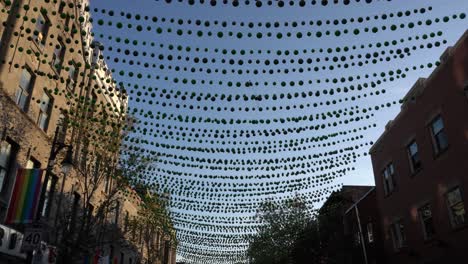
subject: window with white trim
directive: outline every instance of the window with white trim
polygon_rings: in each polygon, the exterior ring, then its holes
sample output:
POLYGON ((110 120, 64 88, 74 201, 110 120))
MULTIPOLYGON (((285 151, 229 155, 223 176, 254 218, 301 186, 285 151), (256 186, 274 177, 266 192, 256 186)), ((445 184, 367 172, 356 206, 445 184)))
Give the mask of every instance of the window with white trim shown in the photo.
POLYGON ((444 123, 441 116, 439 116, 433 120, 431 124, 431 131, 433 140, 434 150, 436 154, 438 154, 442 152, 448 148, 448 139, 447 135, 445 131, 444 123))
POLYGON ((42 13, 42 9, 36 20, 36 22, 34 34, 33 39, 42 47, 44 47, 49 29, 49 22, 46 16, 42 13))
POLYGON ((65 45, 60 41, 56 44, 53 55, 51 63, 52 67, 56 70, 58 74, 60 74, 62 67, 66 50, 65 45))
POLYGON ((45 131, 47 131, 47 130, 49 123, 51 113, 53 104, 53 98, 50 97, 48 93, 44 91, 41 100, 39 107, 39 114, 37 123, 40 128, 45 131))
POLYGON ((19 84, 17 90, 15 94, 15 100, 18 105, 22 110, 26 112, 27 111, 29 106, 30 96, 32 91, 34 79, 34 75, 28 68, 24 68, 22 72, 19 84))
POLYGON ((67 81, 67 87, 70 91, 74 92, 75 86, 77 79, 78 75, 78 71, 77 71, 75 62, 73 61, 72 60, 69 64, 69 69, 68 73, 69 77, 67 81))
POLYGON ((407 150, 411 167, 411 169, 413 173, 416 172, 421 169, 422 165, 418 149, 418 145, 417 145, 416 141, 412 141, 407 147, 407 150))
POLYGON ((457 187, 448 192, 446 196, 448 208, 449 210, 449 215, 451 223, 454 228, 458 227, 467 223, 467 218, 463 199, 461 191, 459 187, 457 187))

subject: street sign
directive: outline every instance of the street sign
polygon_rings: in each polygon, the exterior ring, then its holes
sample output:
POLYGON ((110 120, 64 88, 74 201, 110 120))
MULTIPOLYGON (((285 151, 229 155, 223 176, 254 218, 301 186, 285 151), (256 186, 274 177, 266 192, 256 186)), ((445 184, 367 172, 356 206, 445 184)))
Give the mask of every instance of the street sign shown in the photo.
POLYGON ((32 251, 39 248, 41 244, 43 231, 42 228, 26 228, 25 231, 22 243, 22 250, 28 252, 28 251, 32 251))

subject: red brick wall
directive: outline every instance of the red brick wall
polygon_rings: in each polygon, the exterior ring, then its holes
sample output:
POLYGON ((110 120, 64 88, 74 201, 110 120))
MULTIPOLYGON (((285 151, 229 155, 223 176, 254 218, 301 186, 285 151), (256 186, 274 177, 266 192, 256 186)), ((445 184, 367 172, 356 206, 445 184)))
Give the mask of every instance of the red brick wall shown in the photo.
POLYGON ((465 96, 463 90, 464 85, 468 79, 468 32, 463 37, 452 50, 449 59, 435 70, 431 76, 426 80, 424 92, 419 96, 404 109, 372 149, 371 153, 376 185, 377 199, 383 223, 385 250, 389 263, 429 263, 442 259, 451 263, 459 263, 461 257, 468 260, 468 227, 452 229, 445 200, 445 193, 454 186, 460 186, 466 207, 468 210, 468 100, 465 96), (437 157, 434 153, 431 133, 429 127, 432 120, 439 113, 442 117, 450 146, 447 151, 437 157), (435 238, 429 241, 424 241, 422 229, 417 212, 418 207, 430 201, 436 232, 435 238), (408 246, 399 252, 395 253, 389 231, 389 225, 395 217, 402 217, 405 227, 405 232, 408 246), (381 173, 390 160, 394 164, 397 187, 394 193, 385 198, 381 173), (416 139, 420 156, 422 161, 422 170, 412 176, 406 147, 412 139, 416 139), (452 257, 451 261, 447 260, 452 257))

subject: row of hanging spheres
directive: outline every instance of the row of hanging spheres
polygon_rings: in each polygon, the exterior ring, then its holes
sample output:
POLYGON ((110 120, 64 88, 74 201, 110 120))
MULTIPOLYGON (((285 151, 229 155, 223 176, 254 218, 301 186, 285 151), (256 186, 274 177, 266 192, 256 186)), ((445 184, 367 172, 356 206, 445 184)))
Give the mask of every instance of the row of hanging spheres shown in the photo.
MULTIPOLYGON (((246 0, 243 2, 245 6, 249 6, 251 4, 255 4, 256 7, 261 7, 265 4, 269 6, 273 6, 275 5, 279 7, 283 7, 286 5, 293 6, 297 5, 303 7, 310 3, 310 5, 319 5, 326 6, 331 3, 335 4, 339 4, 341 2, 345 5, 348 5, 353 1, 349 0, 342 0, 344 1, 335 0, 331 1, 323 0, 319 1, 313 0, 309 2, 304 0, 296 1, 291 0, 289 1, 262 1, 258 0, 254 1, 246 0)), ((198 2, 201 4, 209 3, 211 6, 215 6, 219 3, 226 5, 231 1, 226 0, 220 1, 215 0, 211 0, 207 1, 203 0, 195 1, 197 0, 189 0, 187 1, 190 5, 194 5, 198 2)), ((232 6, 237 7, 239 6, 241 1, 237 0, 232 0, 232 6)), ((166 3, 176 2, 175 0, 165 0, 166 3)), ((372 0, 366 0, 362 2, 368 3, 368 4, 372 3, 372 0)), ((185 0, 177 0, 177 2, 183 2, 185 0)), ((355 2, 361 2, 361 0, 355 0, 355 2)), ((388 0, 386 1, 392 1, 388 0)), ((158 1, 160 0, 155 0, 158 1)))

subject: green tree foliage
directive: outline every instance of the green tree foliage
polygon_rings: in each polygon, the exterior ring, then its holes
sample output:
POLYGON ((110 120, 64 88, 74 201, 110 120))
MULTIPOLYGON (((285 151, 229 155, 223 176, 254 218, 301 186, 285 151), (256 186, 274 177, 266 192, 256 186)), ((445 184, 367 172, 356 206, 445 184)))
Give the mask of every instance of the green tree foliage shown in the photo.
POLYGON ((139 243, 143 242, 146 252, 147 263, 156 263, 161 260, 164 254, 164 249, 165 241, 170 241, 170 243, 176 243, 175 232, 173 228, 173 224, 166 206, 166 202, 157 195, 146 191, 146 189, 139 189, 138 191, 142 201, 141 208, 137 217, 133 219, 129 222, 132 233, 136 233, 136 230, 140 230, 141 234, 141 239, 134 235, 131 237, 134 243, 139 243))
POLYGON ((316 227, 307 205, 304 201, 296 197, 294 198, 279 202, 268 201, 260 205, 258 216, 263 224, 260 228, 258 233, 251 236, 248 254, 252 264, 272 264, 295 263, 304 258, 309 259, 316 254, 311 246, 303 247, 310 242, 309 240, 317 241, 316 227))
POLYGON ((252 264, 292 264, 315 263, 350 263, 351 248, 353 247, 353 242, 350 237, 345 235, 344 230, 343 219, 344 209, 349 207, 340 192, 336 192, 329 197, 325 204, 314 214, 310 213, 310 209, 305 202, 297 197, 280 202, 273 202, 269 201, 260 205, 258 216, 263 224, 258 233, 251 236, 248 252, 248 256, 252 264))

